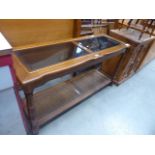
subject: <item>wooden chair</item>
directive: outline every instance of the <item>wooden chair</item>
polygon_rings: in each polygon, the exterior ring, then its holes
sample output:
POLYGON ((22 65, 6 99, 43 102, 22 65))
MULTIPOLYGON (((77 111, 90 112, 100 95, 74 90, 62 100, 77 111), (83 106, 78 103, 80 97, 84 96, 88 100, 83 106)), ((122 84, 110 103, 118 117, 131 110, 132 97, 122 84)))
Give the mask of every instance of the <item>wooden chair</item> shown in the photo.
POLYGON ((133 29, 137 30, 141 32, 139 36, 139 40, 142 38, 144 33, 146 33, 150 34, 150 38, 153 34, 154 36, 155 24, 155 19, 148 19, 142 20, 144 19, 139 19, 133 20, 135 19, 130 19, 129 21, 125 23, 125 19, 121 19, 123 20, 121 21, 119 29, 123 28, 122 27, 126 26, 127 30, 129 29, 133 29))

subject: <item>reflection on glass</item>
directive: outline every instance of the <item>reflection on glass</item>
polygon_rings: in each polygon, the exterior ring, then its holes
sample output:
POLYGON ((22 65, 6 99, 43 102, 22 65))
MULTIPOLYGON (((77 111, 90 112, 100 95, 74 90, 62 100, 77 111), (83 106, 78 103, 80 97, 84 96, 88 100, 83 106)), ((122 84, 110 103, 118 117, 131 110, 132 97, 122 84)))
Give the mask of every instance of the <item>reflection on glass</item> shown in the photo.
POLYGON ((16 54, 22 62, 28 69, 28 70, 32 71, 40 68, 47 67, 47 66, 55 64, 66 60, 78 57, 88 54, 89 53, 85 51, 79 47, 71 43, 65 43, 63 44, 59 44, 46 47, 37 48, 33 49, 30 49, 24 50, 20 52, 16 52, 16 54))
POLYGON ((119 44, 120 43, 116 41, 102 36, 102 37, 91 38, 89 39, 79 41, 79 45, 80 44, 85 47, 93 51, 94 52, 106 49, 107 48, 109 48, 115 46, 119 44))

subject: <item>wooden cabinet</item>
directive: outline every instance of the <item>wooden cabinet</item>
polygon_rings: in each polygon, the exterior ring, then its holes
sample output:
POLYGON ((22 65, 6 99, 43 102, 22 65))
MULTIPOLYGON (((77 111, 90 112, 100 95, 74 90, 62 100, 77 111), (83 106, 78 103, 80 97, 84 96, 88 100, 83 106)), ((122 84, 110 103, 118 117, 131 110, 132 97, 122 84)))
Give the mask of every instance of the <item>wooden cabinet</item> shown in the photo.
POLYGON ((141 66, 139 67, 141 68, 148 64, 150 62, 155 59, 155 49, 154 51, 155 47, 155 42, 154 40, 153 44, 149 50, 148 53, 145 58, 141 66))
POLYGON ((77 24, 77 20, 73 19, 0 19, 0 31, 4 34, 6 38, 10 43, 13 47, 14 49, 17 48, 24 48, 28 46, 38 46, 38 44, 45 44, 48 42, 57 41, 76 37, 76 34, 78 30, 77 24))
POLYGON ((138 30, 130 29, 123 28, 119 30, 118 29, 110 31, 110 35, 114 37, 131 45, 130 49, 125 53, 127 54, 123 56, 122 55, 123 59, 121 59, 121 56, 117 57, 115 57, 106 61, 102 64, 102 71, 108 75, 108 76, 112 76, 116 68, 116 64, 119 63, 121 63, 121 67, 116 69, 118 70, 118 71, 113 80, 116 84, 120 84, 121 83, 136 73, 142 67, 140 67, 150 48, 153 42, 154 38, 153 35, 151 38, 149 34, 144 33, 141 39, 139 39, 139 36, 141 32, 137 31, 138 30))

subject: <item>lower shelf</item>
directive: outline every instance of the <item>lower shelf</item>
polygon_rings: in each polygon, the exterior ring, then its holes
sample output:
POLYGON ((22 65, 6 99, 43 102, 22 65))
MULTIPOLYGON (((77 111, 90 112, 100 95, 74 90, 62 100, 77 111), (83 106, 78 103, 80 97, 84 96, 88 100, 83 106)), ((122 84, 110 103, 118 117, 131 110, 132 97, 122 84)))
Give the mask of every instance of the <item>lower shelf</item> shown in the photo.
POLYGON ((67 110, 94 93, 112 82, 112 81, 100 72, 96 70, 92 70, 77 76, 71 79, 61 83, 53 87, 39 92, 33 95, 33 103, 35 107, 36 111, 36 116, 38 120, 38 123, 40 126, 46 123, 50 120, 67 110))

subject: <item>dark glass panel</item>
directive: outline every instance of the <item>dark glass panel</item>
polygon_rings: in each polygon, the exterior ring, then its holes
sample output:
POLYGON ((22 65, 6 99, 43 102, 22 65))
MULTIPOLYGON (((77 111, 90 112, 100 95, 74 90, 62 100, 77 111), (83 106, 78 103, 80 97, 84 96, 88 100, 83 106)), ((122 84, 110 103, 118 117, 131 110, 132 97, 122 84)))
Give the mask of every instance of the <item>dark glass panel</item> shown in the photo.
POLYGON ((64 61, 74 58, 82 56, 86 54, 88 54, 88 52, 87 52, 75 45, 71 43, 66 43, 62 44, 58 44, 50 46, 38 48, 31 49, 27 49, 19 52, 16 52, 16 54, 25 66, 31 71, 35 70, 52 65, 64 61))
POLYGON ((115 46, 119 44, 120 43, 116 41, 102 36, 103 37, 99 37, 87 39, 79 41, 78 43, 87 48, 93 51, 94 52, 100 51, 105 49, 108 48, 115 46))

